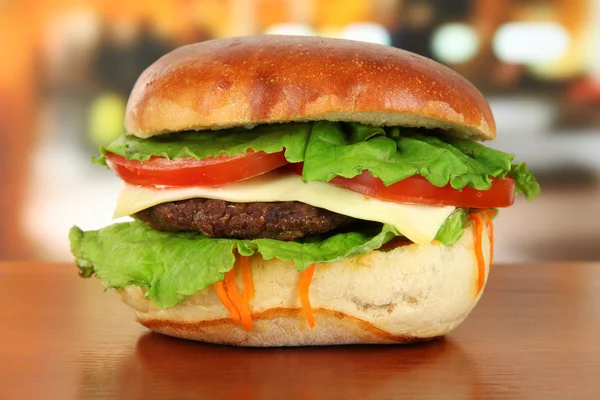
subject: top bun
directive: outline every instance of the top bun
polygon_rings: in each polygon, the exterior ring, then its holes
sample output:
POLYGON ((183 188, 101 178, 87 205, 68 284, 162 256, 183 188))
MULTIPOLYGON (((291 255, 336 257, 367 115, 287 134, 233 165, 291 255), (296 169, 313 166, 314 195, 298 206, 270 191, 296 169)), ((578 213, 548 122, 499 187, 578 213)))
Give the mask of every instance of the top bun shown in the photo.
POLYGON ((454 135, 475 140, 490 140, 495 138, 495 123, 487 101, 473 85, 454 71, 431 60, 397 48, 362 42, 316 37, 296 36, 261 35, 213 40, 181 47, 165 55, 143 72, 134 87, 127 105, 125 126, 128 133, 143 138, 175 131, 217 129, 260 124, 320 120, 358 122, 372 125, 440 128, 454 135))

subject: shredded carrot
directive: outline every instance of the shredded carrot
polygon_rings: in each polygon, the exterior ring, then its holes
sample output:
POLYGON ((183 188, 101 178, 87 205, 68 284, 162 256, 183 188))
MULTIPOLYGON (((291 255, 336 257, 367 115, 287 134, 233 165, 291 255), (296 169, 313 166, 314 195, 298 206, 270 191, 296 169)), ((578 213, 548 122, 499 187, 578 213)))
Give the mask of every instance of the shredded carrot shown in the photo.
MULTIPOLYGON (((487 213, 486 225, 488 232, 488 236, 490 243, 490 268, 491 270, 494 254, 494 227, 492 219, 495 214, 495 212, 490 213, 490 212, 487 213)), ((493 210, 489 210, 487 211, 492 211, 493 210)))
POLYGON ((242 327, 247 331, 252 331, 252 321, 251 314, 249 308, 248 303, 243 300, 237 288, 235 280, 236 271, 236 267, 238 263, 236 259, 236 265, 230 271, 225 274, 225 287, 227 291, 228 296, 230 300, 239 313, 240 318, 242 327))
POLYGON ((239 256, 236 253, 236 258, 234 266, 229 272, 225 273, 225 279, 214 284, 214 287, 220 300, 227 309, 235 323, 239 324, 247 331, 252 331, 252 319, 248 301, 248 296, 253 297, 254 290, 247 257, 239 256), (244 282, 244 296, 240 295, 236 283, 236 269, 241 266, 244 282))
POLYGON ((240 255, 240 263, 243 279, 243 293, 242 297, 245 303, 247 303, 254 298, 254 287, 250 268, 249 257, 243 256, 240 255))
POLYGON ((309 289, 312 282, 313 274, 314 274, 315 264, 313 264, 306 269, 300 274, 299 291, 299 297, 301 302, 302 308, 310 328, 313 329, 315 325, 315 317, 310 303, 309 296, 309 289))
POLYGON ((231 301, 228 295, 227 290, 225 286, 225 281, 217 282, 213 285, 221 302, 226 308, 229 312, 232 318, 235 322, 239 324, 241 320, 239 313, 237 309, 231 301))
POLYGON ((486 213, 490 219, 495 218, 495 217, 498 213, 498 210, 496 209, 488 209, 487 208, 486 213))
POLYGON ((484 285, 485 281, 485 261, 483 256, 482 243, 483 227, 483 223, 481 215, 477 213, 471 213, 469 217, 475 228, 475 253, 477 258, 478 266, 478 274, 477 295, 481 291, 484 285))

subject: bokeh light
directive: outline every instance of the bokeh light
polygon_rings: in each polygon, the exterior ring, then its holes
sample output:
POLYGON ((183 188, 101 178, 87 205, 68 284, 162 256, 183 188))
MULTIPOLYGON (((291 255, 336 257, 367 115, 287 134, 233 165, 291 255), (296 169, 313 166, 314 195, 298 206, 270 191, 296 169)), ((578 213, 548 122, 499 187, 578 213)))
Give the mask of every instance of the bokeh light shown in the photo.
POLYGON ((568 32, 560 24, 553 22, 516 22, 503 25, 499 28, 494 37, 493 42, 493 47, 495 53, 501 61, 514 64, 520 63, 525 64, 530 64, 544 62, 551 62, 560 59, 568 50, 570 42, 570 38, 568 32))
POLYGON ((342 29, 339 34, 339 37, 345 39, 389 45, 391 44, 391 38, 390 34, 386 29, 386 28, 379 24, 370 22, 365 22, 363 23, 359 23, 351 24, 342 29))
POLYGON ((448 64, 458 64, 470 61, 476 56, 480 46, 479 39, 476 32, 471 26, 461 23, 450 23, 441 26, 434 32, 432 42, 432 50, 437 59, 448 64))

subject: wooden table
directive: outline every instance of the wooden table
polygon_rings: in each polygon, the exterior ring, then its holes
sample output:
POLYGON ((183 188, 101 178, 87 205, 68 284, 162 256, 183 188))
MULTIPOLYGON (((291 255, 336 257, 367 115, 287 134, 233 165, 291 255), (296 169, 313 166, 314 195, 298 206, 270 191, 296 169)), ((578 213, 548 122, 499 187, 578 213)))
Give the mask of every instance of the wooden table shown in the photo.
POLYGON ((152 334, 134 322, 131 313, 113 293, 104 293, 98 279, 79 279, 75 266, 51 264, 0 263, 0 399, 94 399, 115 398, 138 399, 379 399, 398 398, 507 399, 567 399, 600 398, 600 264, 552 264, 496 265, 485 295, 468 320, 444 340, 413 346, 247 349, 201 344, 152 334))

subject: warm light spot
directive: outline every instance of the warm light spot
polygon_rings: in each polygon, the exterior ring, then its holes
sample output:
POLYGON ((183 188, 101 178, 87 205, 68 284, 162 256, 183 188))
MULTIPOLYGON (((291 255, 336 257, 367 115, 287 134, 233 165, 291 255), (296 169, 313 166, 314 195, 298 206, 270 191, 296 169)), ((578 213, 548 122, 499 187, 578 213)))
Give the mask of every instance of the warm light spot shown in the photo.
POLYGON ((494 52, 499 59, 505 63, 520 64, 526 64, 557 61, 568 51, 570 44, 570 36, 564 27, 557 23, 553 22, 515 22, 502 25, 495 34, 493 40, 493 48, 494 52))
POLYGON ((480 45, 479 39, 476 32, 471 26, 461 23, 451 23, 440 26, 434 33, 431 46, 434 56, 441 61, 450 64, 457 64, 469 62, 476 56, 480 45))
POLYGON ((339 36, 340 38, 359 41, 389 45, 391 44, 391 36, 385 27, 376 23, 367 22, 363 23, 358 23, 350 24, 340 31, 339 36))
POLYGON ((266 28, 264 34, 283 35, 308 36, 314 36, 315 34, 314 30, 310 26, 306 24, 294 23, 283 23, 272 25, 266 28))

